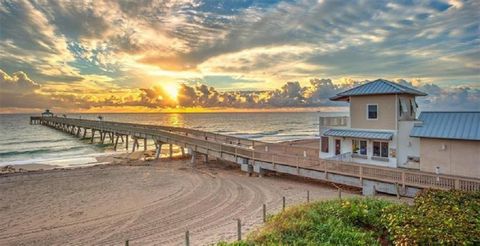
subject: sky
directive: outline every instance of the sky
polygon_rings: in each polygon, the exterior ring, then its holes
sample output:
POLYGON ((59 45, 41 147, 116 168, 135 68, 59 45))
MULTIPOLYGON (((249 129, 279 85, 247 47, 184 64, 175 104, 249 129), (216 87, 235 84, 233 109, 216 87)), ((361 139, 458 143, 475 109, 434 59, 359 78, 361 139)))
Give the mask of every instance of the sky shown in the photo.
POLYGON ((480 1, 375 1, 321 1, 235 0, 231 1, 178 0, 174 1, 135 0, 127 1, 99 0, 93 1, 0 0, 0 113, 35 112, 48 108, 58 112, 179 112, 254 110, 316 110, 327 107, 334 110, 346 105, 327 99, 337 93, 356 85, 381 78, 418 88, 430 95, 419 100, 421 109, 464 110, 480 110, 480 1))

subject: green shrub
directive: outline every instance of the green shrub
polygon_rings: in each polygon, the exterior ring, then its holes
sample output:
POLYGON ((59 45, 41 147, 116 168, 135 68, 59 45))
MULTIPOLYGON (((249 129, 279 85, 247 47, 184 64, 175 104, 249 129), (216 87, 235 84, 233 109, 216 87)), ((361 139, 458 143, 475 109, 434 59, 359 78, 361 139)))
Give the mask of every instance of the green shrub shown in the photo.
POLYGON ((311 203, 288 208, 282 213, 272 216, 263 227, 247 236, 247 240, 231 244, 223 243, 218 245, 234 245, 238 246, 255 245, 377 245, 381 244, 410 245, 480 245, 480 192, 425 190, 415 197, 413 206, 405 204, 397 204, 377 199, 361 198, 311 203))
POLYGON ((251 234, 246 241, 250 244, 275 245, 281 244, 288 245, 378 245, 378 239, 383 233, 383 229, 376 226, 380 224, 381 210, 391 204, 383 200, 363 199, 347 199, 307 204, 289 208, 284 212, 272 217, 262 229, 251 234))
POLYGON ((414 206, 396 205, 386 208, 382 216, 382 221, 388 231, 391 240, 397 245, 430 245, 434 244, 449 245, 480 245, 480 192, 445 191, 431 190, 425 190, 415 197, 414 206))

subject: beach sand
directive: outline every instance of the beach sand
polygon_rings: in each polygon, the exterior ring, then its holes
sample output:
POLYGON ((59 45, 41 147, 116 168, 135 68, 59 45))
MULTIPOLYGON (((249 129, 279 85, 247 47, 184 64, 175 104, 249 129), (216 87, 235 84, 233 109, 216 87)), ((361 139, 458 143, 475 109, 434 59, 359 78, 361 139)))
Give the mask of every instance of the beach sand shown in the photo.
MULTIPOLYGON (((282 196, 286 196, 286 206, 306 202, 306 191, 309 190, 311 200, 335 199, 338 195, 337 190, 332 186, 299 178, 281 176, 249 177, 235 165, 210 160, 208 164, 197 162, 194 168, 187 159, 142 161, 111 156, 106 160, 116 164, 69 169, 58 169, 4 174, 0 175, 0 217, 3 221, 0 225, 0 245, 124 245, 127 239, 131 245, 184 245, 185 231, 189 229, 191 245, 206 245, 222 240, 231 241, 236 239, 236 218, 242 219, 243 235, 262 224, 262 204, 267 204, 268 213, 273 214, 282 210, 282 196)), ((358 193, 344 191, 343 196, 357 195, 358 193)))
POLYGON ((71 169, 60 169, 4 174, 0 176, 0 217, 3 221, 0 225, 0 245, 59 245, 63 244, 78 245, 122 245, 128 239, 131 245, 184 245, 184 233, 188 228, 191 236, 190 240, 192 245, 203 245, 224 240, 234 240, 236 236, 236 218, 241 218, 244 233, 261 224, 262 216, 262 204, 266 202, 269 214, 277 212, 281 209, 282 196, 286 196, 287 205, 306 201, 306 191, 310 190, 311 199, 329 199, 337 196, 337 191, 333 187, 291 178, 275 177, 249 177, 235 166, 211 161, 207 165, 199 162, 193 169, 188 160, 157 161, 130 161, 129 164, 105 165, 71 169))

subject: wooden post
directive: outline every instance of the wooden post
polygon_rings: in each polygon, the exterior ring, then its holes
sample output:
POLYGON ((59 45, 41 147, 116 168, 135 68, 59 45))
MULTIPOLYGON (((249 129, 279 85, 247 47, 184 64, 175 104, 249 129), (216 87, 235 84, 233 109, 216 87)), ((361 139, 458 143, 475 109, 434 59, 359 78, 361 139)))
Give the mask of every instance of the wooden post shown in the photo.
POLYGON ((238 241, 240 241, 242 237, 241 236, 241 220, 239 219, 237 219, 237 237, 238 241))
POLYGON ((362 185, 363 185, 363 166, 360 166, 359 169, 359 178, 362 185))
POLYGON ((188 246, 190 245, 190 239, 189 232, 188 229, 185 233, 185 245, 188 246))
POLYGON ((117 146, 119 138, 119 135, 116 135, 116 137, 114 145, 114 150, 116 151, 117 150, 117 146))
POLYGON ((454 189, 459 190, 460 190, 460 181, 457 177, 454 182, 454 189))
POLYGON ((396 195, 399 200, 401 198, 400 194, 399 185, 396 181, 395 185, 396 191, 396 195))
POLYGON ((125 242, 125 246, 129 246, 129 240, 126 240, 125 242))
POLYGON ((195 162, 196 157, 196 153, 192 148, 191 151, 191 164, 193 165, 195 162))
POLYGON ((147 151, 147 139, 145 136, 144 141, 144 151, 147 151))
POLYGON ((169 145, 169 158, 172 159, 173 155, 173 147, 171 143, 169 145))
POLYGON ((286 206, 286 200, 284 195, 282 198, 282 211, 284 211, 286 206))
POLYGON ((161 154, 162 143, 160 142, 158 142, 156 152, 156 157, 154 158, 159 159, 161 154))
POLYGON ((182 157, 185 157, 185 151, 184 147, 181 147, 181 153, 182 157))
POLYGON ((307 191, 307 203, 311 202, 310 201, 310 194, 308 189, 307 191))
POLYGON ((92 127, 91 132, 92 130, 91 143, 93 143, 95 134, 95 131, 92 127))
POLYGON ((86 137, 87 132, 87 128, 84 128, 83 136, 82 139, 85 139, 86 137))
POLYGON ((263 204, 263 221, 265 224, 266 220, 266 204, 263 204))
POLYGON ((341 188, 338 188, 338 198, 341 199, 342 197, 342 192, 341 188))
POLYGON ((128 152, 129 137, 130 136, 126 135, 126 143, 125 147, 126 145, 126 149, 128 152))
POLYGON ((106 136, 106 132, 101 131, 100 133, 101 139, 101 143, 104 144, 104 141, 106 136))

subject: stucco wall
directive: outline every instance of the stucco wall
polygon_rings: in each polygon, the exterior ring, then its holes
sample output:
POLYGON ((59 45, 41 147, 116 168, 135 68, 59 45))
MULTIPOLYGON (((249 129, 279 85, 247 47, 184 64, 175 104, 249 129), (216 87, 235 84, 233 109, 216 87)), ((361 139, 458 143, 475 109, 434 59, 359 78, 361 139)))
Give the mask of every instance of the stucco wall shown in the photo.
POLYGON ((398 162, 398 166, 404 167, 407 162, 408 156, 415 157, 420 157, 420 139, 418 138, 410 137, 410 133, 416 121, 399 121, 398 139, 397 156, 398 162))
POLYGON ((396 130, 396 114, 397 110, 396 105, 396 95, 376 95, 374 96, 370 95, 368 96, 355 96, 350 98, 351 127, 361 129, 374 129, 379 130, 383 129, 388 130, 396 130), (378 104, 378 119, 367 119, 367 104, 378 104))
POLYGON ((440 173, 470 177, 480 178, 480 141, 448 140, 438 139, 420 138, 420 168, 422 171, 435 172, 438 165, 440 168, 440 173))

